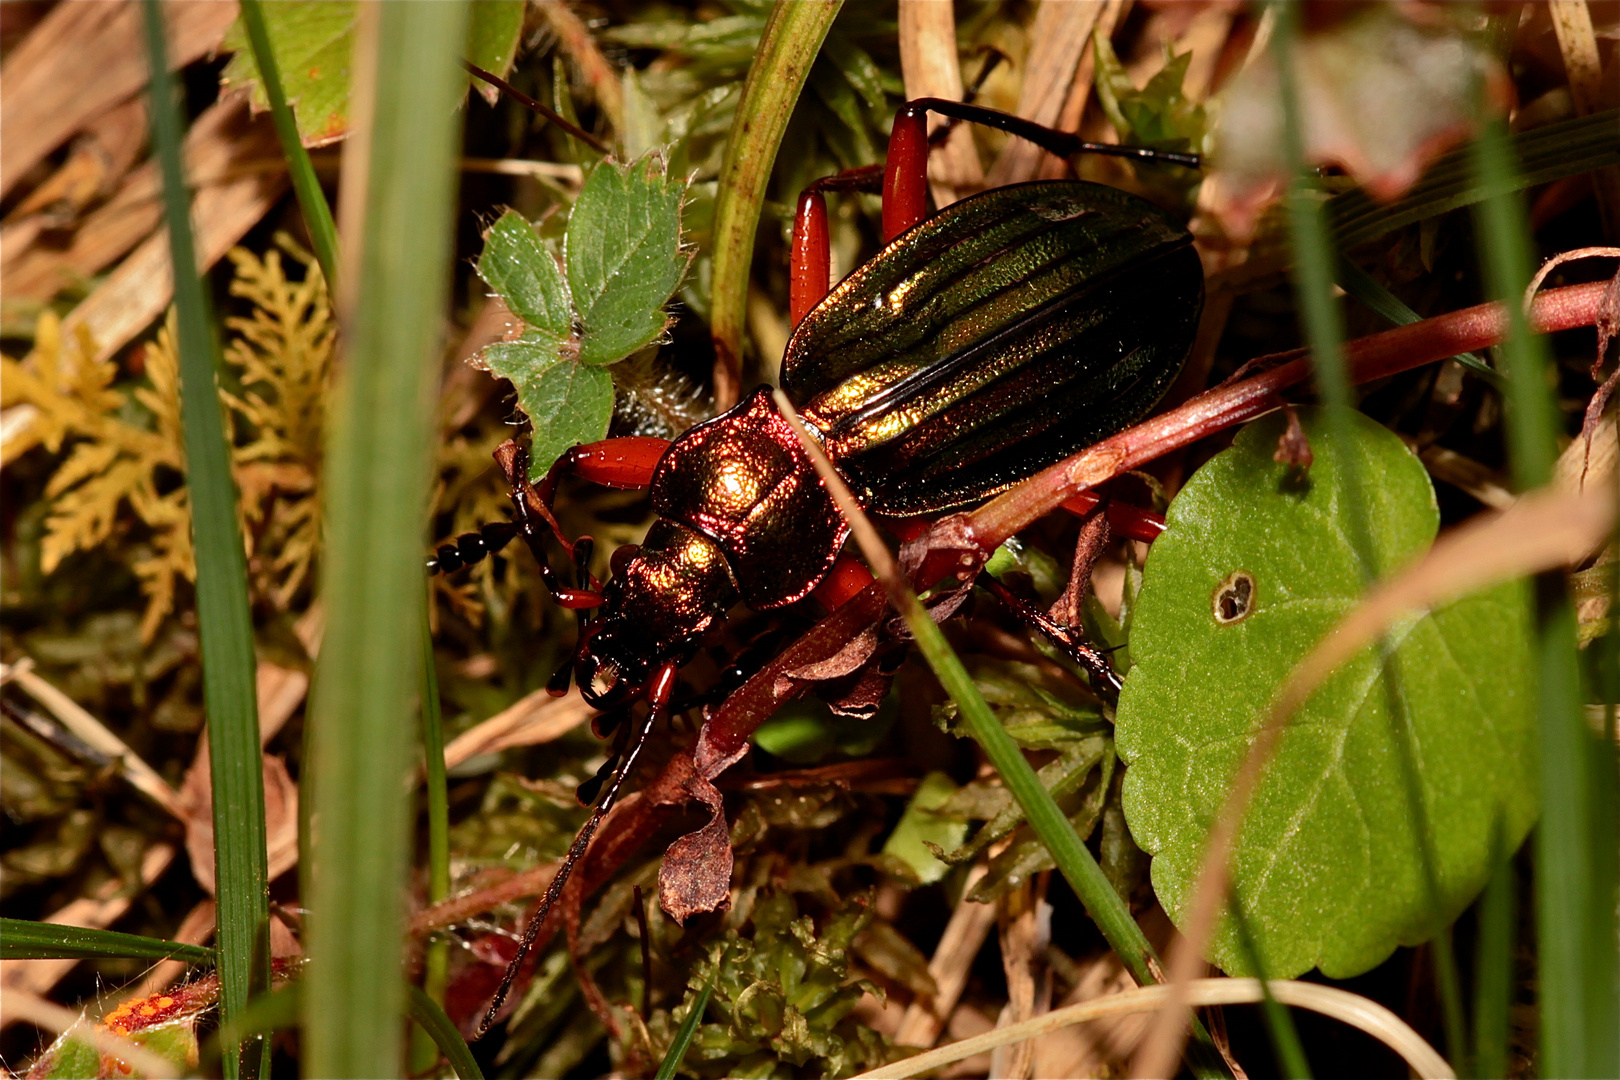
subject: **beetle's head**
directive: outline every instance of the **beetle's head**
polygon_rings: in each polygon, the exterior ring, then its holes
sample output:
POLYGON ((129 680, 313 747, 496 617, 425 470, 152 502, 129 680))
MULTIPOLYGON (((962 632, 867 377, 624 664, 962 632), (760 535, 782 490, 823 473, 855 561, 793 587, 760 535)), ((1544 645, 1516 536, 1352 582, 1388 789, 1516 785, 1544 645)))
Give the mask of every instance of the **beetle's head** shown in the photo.
POLYGON ((575 659, 575 676, 582 695, 592 707, 603 709, 625 704, 643 689, 657 658, 649 645, 627 620, 612 615, 589 625, 582 636, 575 659))

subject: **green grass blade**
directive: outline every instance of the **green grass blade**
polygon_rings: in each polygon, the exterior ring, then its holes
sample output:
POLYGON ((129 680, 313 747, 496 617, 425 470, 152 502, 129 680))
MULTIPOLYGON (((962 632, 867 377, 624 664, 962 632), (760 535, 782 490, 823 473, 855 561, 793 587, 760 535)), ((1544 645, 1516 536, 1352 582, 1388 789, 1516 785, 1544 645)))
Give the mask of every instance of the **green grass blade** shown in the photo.
MULTIPOLYGON (((433 644, 429 623, 429 611, 432 595, 431 588, 424 590, 424 601, 421 607, 422 641, 421 709, 426 811, 428 831, 428 866, 427 903, 432 904, 448 897, 450 889, 449 841, 447 774, 444 756, 444 739, 433 644)), ((432 1001, 442 1007, 448 978, 450 940, 445 935, 435 935, 424 947, 422 989, 432 1001)), ((418 1033, 413 1039, 412 1056, 413 1072, 423 1072, 432 1068, 438 1051, 418 1033)))
POLYGON ((0 959, 106 958, 117 957, 152 959, 177 959, 196 964, 214 964, 217 958, 211 948, 120 932, 0 917, 0 959))
POLYGON ((356 53, 357 91, 367 104, 346 164, 343 209, 354 259, 343 272, 350 301, 345 307, 348 354, 334 404, 324 484, 327 548, 322 584, 328 627, 319 661, 312 718, 313 851, 307 940, 311 962, 303 1001, 304 1073, 324 1077, 402 1075, 405 991, 400 975, 410 823, 406 792, 420 670, 423 527, 431 461, 433 387, 448 286, 458 98, 464 83, 456 63, 467 13, 464 2, 363 6, 356 53))
MULTIPOLYGON (((1154 950, 1128 909, 1001 722, 995 716, 963 664, 915 596, 908 591, 900 610, 923 656, 958 709, 960 717, 1026 815, 1031 828, 1052 855, 1057 866, 1109 944, 1141 986, 1157 982, 1149 962, 1158 963, 1154 950)), ((1225 1075, 1224 1070, 1200 1050, 1209 1037, 1195 1020, 1194 1032, 1199 1044, 1192 1049, 1192 1064, 1197 1075, 1225 1075)))
MULTIPOLYGON (((766 188, 784 131, 820 47, 843 0, 779 0, 771 11, 744 85, 720 171, 714 220, 711 328, 720 366, 726 366, 733 380, 740 369, 748 283, 756 231, 766 188)), ((740 386, 721 387, 717 373, 716 391, 729 393, 734 398, 740 386)))
POLYGON ((672 1042, 655 1075, 656 1080, 673 1080, 701 1022, 718 978, 720 965, 725 959, 723 954, 716 963, 714 971, 674 1035, 672 1042))
POLYGON ((407 986, 409 1016, 426 1031, 444 1054, 456 1076, 464 1080, 482 1080, 483 1075, 467 1044, 440 1005, 418 987, 407 986))
POLYGON ((312 248, 332 295, 336 295, 338 250, 336 229, 328 203, 297 129, 295 118, 286 98, 264 17, 262 0, 240 0, 240 15, 252 49, 278 138, 288 162, 290 179, 310 237, 312 248))
MULTIPOLYGON (((1337 282, 1348 295, 1396 326, 1410 325, 1421 321, 1421 317, 1385 287, 1352 262, 1342 259, 1338 263, 1335 276, 1337 282)), ((1501 376, 1483 359, 1473 352, 1465 352, 1453 357, 1465 367, 1484 378, 1493 386, 1501 387, 1501 376)))
MULTIPOLYGON (((1372 536, 1366 509, 1369 504, 1352 448, 1353 392, 1344 357, 1344 327, 1332 284, 1338 264, 1332 233, 1313 192, 1304 151, 1304 134, 1294 61, 1300 14, 1294 3, 1273 3, 1278 22, 1272 44, 1276 54, 1282 110, 1284 148, 1293 173, 1287 201, 1294 255, 1292 277, 1301 317, 1314 368, 1314 380, 1323 405, 1327 438, 1344 472, 1348 496, 1347 513, 1350 539, 1364 568, 1371 566, 1372 536)), ((1399 683, 1402 677, 1386 641, 1383 647, 1385 674, 1384 684, 1406 800, 1417 839, 1418 853, 1431 902, 1438 906, 1440 891, 1434 842, 1399 683)), ((1433 942, 1438 984, 1449 1050, 1454 1056, 1464 1053, 1467 1044, 1459 982, 1447 930, 1433 942)))
POLYGON ((1262 996, 1260 1015, 1273 1049, 1280 1075, 1295 1080, 1309 1080, 1311 1073, 1308 1061, 1289 1010, 1275 998, 1270 987, 1269 975, 1252 933, 1252 926, 1242 905, 1235 894, 1228 899, 1229 909, 1237 929, 1239 943, 1258 980, 1262 996))
MULTIPOLYGON (((218 944, 222 1018, 228 1019, 268 983, 268 890, 264 800, 256 702, 256 665, 242 538, 238 530, 237 497, 216 387, 219 352, 209 300, 198 272, 190 219, 191 202, 181 159, 182 130, 177 94, 167 63, 163 21, 157 0, 147 0, 144 11, 152 84, 153 143, 161 166, 172 263, 182 395, 182 418, 197 574, 196 599, 211 766, 218 908, 218 944)), ((224 1055, 225 1076, 238 1075, 237 1053, 224 1055)))
POLYGON ((1475 958, 1474 1043, 1471 1075, 1483 1079, 1507 1076, 1513 982, 1513 952, 1517 919, 1517 889, 1511 854, 1498 850, 1495 869, 1478 906, 1478 947, 1475 958))
POLYGON ((1493 192, 1515 191, 1620 163, 1620 141, 1613 135, 1620 122, 1620 111, 1612 110, 1551 124, 1512 136, 1510 141, 1522 165, 1516 177, 1501 177, 1497 182, 1511 186, 1496 187, 1483 183, 1476 173, 1469 147, 1443 156, 1427 169, 1422 179, 1401 199, 1389 204, 1376 202, 1359 189, 1339 195, 1328 201, 1328 214, 1337 246, 1343 251, 1402 227, 1460 207, 1476 204, 1493 192))
MULTIPOLYGON (((1613 747, 1601 743, 1585 725, 1574 612, 1562 574, 1551 574, 1538 579, 1535 654, 1541 734, 1542 819, 1538 829, 1535 885, 1541 1017, 1541 1075, 1565 1077, 1620 1076, 1620 989, 1617 984, 1615 904, 1613 806, 1615 763, 1613 747)), ((1516 167, 1500 123, 1492 121, 1475 142, 1473 158, 1480 186, 1493 194, 1476 208, 1485 281, 1492 296, 1505 301, 1510 331, 1501 351, 1508 381, 1506 421, 1512 473, 1521 490, 1544 485, 1552 475, 1558 429, 1546 341, 1530 333, 1521 305, 1531 263, 1530 237, 1522 203, 1516 195, 1516 167)))

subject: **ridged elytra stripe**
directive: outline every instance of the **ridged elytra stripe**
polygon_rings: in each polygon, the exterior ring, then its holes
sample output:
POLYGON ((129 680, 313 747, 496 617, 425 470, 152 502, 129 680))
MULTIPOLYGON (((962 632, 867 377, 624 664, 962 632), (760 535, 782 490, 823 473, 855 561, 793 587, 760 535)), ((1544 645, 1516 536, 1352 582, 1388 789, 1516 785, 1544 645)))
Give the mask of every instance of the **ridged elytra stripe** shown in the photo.
POLYGON ((783 385, 825 437, 830 454, 871 510, 898 515, 934 511, 980 499, 1135 421, 1154 405, 1178 372, 1192 341, 1202 300, 1202 269, 1188 233, 1157 207, 1116 189, 1071 180, 1004 187, 964 200, 904 234, 838 285, 798 328, 784 357, 783 385))

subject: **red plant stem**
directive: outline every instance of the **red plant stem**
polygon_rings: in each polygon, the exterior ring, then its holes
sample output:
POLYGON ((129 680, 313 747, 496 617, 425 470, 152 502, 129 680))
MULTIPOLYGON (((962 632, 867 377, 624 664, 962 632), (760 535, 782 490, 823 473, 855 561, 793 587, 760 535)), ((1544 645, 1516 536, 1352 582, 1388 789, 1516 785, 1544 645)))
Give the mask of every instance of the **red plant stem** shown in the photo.
MULTIPOLYGON (((609 816, 562 902, 566 917, 577 919, 583 897, 610 877, 651 838, 671 809, 684 804, 685 781, 699 771, 694 758, 718 764, 736 760, 757 726, 808 686, 790 673, 831 657, 882 614, 886 604, 882 583, 874 582, 803 635, 730 696, 704 726, 697 744, 676 754, 656 778, 609 816)), ((1257 418, 1281 406, 1280 392, 1309 380, 1311 368, 1308 357, 1215 388, 1050 467, 972 513, 947 517, 934 527, 938 536, 951 527, 972 538, 981 551, 988 551, 1073 496, 1222 429, 1257 418)), ((1502 342, 1507 332, 1506 310, 1500 303, 1488 303, 1348 342, 1345 353, 1353 381, 1363 383, 1502 342)), ((1602 311, 1607 281, 1550 290, 1535 297, 1530 314, 1532 329, 1544 333, 1595 325, 1602 311)), ((940 581, 946 572, 925 565, 916 586, 921 591, 940 581)), ((543 948, 552 930, 544 928, 536 947, 543 948)))
MULTIPOLYGON (((1281 406, 1280 391, 1308 381, 1312 370, 1308 356, 1238 382, 1220 385, 1174 408, 1090 447, 1010 489, 967 517, 966 532, 987 552, 1074 495, 1222 429, 1254 419, 1281 406)), ((1346 360, 1353 382, 1369 382, 1454 355, 1499 344, 1507 332, 1506 312, 1499 303, 1480 305, 1358 339, 1346 345, 1346 360)), ((1536 297, 1530 315, 1533 330, 1545 333, 1595 324, 1606 281, 1548 291, 1536 297)))

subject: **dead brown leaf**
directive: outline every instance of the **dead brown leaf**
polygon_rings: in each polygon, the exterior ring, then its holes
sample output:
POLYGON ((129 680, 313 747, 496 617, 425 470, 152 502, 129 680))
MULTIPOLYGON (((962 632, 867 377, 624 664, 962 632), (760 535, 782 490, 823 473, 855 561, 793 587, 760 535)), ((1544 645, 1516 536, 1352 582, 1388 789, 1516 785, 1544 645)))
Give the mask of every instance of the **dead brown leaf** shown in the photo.
MULTIPOLYGON (((1316 32, 1303 34, 1293 52, 1306 165, 1339 165, 1376 199, 1390 200, 1405 192, 1434 158, 1465 139, 1471 131, 1475 82, 1483 79, 1495 104, 1505 106, 1509 92, 1504 72, 1482 45, 1443 21, 1416 22, 1390 5, 1368 5, 1316 32)), ((1261 49, 1219 96, 1222 110, 1215 131, 1210 207, 1233 237, 1251 237, 1260 214, 1284 189, 1291 171, 1282 142, 1283 116, 1278 74, 1272 49, 1261 49)))
MULTIPOLYGON (((58 4, 10 55, 0 79, 0 129, 6 133, 0 144, 0 197, 4 197, 35 165, 73 135, 89 126, 106 112, 143 89, 148 79, 139 5, 125 0, 115 2, 58 4)), ((236 17, 236 3, 207 0, 175 0, 162 6, 168 27, 169 62, 177 69, 213 52, 236 17)))

